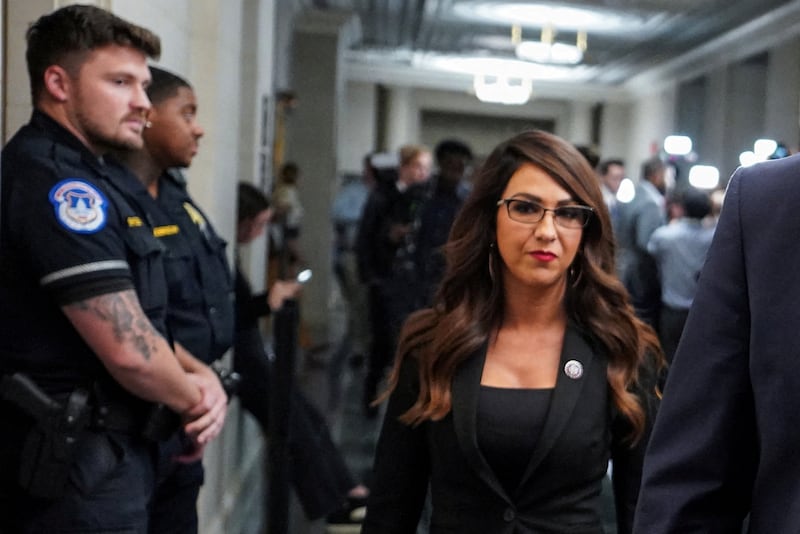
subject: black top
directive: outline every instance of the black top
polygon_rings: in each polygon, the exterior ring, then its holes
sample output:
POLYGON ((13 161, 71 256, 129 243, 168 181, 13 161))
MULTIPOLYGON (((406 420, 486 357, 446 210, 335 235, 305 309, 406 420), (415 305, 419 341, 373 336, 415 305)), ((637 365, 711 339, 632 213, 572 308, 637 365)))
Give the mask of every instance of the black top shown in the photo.
POLYGON ((242 271, 237 258, 236 264, 235 279, 235 308, 236 318, 235 323, 237 336, 240 332, 256 329, 258 329, 258 320, 263 317, 270 315, 271 311, 268 302, 266 292, 254 293, 249 281, 242 271))
POLYGON ((443 276, 445 268, 445 260, 442 248, 446 243, 455 218, 463 204, 467 191, 449 185, 439 177, 432 179, 436 185, 434 192, 423 204, 419 210, 419 227, 415 233, 415 241, 414 260, 419 281, 420 292, 417 303, 418 307, 428 307, 432 305, 432 298, 443 276))
POLYGON ((25 371, 50 393, 69 391, 78 384, 101 377, 111 382, 111 377, 62 312, 59 306, 104 294, 134 288, 144 311, 157 329, 166 334, 164 322, 167 298, 161 249, 137 200, 144 187, 129 171, 109 158, 99 158, 73 135, 47 115, 35 110, 29 124, 20 129, 2 150, 2 197, 0 233, 0 333, 0 372, 25 371))
POLYGON ((519 485, 512 494, 505 490, 478 443, 478 416, 481 391, 480 384, 488 342, 460 362, 451 382, 452 409, 445 416, 413 425, 404 424, 399 417, 417 402, 421 386, 419 368, 414 354, 404 356, 396 388, 391 393, 377 446, 367 514, 362 527, 362 534, 415 534, 428 495, 431 503, 430 534, 565 534, 603 534, 600 496, 610 457, 614 460, 613 480, 618 534, 630 534, 640 480, 641 463, 658 400, 654 397, 655 374, 643 367, 639 371, 642 386, 632 391, 646 408, 645 433, 631 448, 629 422, 615 408, 608 383, 608 362, 605 351, 595 338, 571 323, 564 337, 558 374, 543 426, 528 459, 519 485))
POLYGON ((499 480, 509 494, 515 494, 543 428, 554 388, 538 389, 500 388, 481 385, 477 417, 477 436, 479 448, 499 480))

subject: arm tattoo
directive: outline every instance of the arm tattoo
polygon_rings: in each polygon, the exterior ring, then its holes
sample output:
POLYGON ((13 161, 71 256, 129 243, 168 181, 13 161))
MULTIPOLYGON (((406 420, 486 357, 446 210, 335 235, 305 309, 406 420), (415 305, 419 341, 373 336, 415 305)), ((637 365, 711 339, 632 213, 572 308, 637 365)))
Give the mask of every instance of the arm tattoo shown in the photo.
POLYGON ((133 289, 98 296, 71 304, 67 307, 91 313, 100 320, 111 323, 116 340, 121 343, 130 342, 145 360, 149 360, 155 348, 156 339, 161 336, 154 328, 139 306, 137 297, 133 289))

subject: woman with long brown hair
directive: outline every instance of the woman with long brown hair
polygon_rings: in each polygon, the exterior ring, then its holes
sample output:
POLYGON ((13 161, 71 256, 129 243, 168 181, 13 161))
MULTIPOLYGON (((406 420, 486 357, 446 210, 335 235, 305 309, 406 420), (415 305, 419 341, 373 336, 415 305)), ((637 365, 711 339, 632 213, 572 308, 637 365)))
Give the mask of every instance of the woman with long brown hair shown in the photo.
POLYGON ((663 358, 654 331, 637 319, 614 269, 614 246, 609 216, 596 177, 581 154, 562 139, 541 131, 529 131, 509 139, 493 150, 476 177, 474 188, 456 220, 445 249, 447 269, 432 308, 417 312, 405 323, 389 385, 389 401, 375 459, 375 478, 362 533, 414 533, 430 486, 432 508, 430 532, 486 533, 541 532, 603 533, 599 501, 602 480, 612 459, 619 532, 629 532, 638 491, 642 457, 656 407, 656 375, 663 358))

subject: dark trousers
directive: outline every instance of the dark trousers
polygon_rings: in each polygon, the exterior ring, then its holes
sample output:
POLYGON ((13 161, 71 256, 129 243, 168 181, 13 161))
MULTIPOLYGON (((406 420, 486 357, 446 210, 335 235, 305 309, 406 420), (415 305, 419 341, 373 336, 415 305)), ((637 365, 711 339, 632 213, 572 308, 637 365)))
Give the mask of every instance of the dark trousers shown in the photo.
MULTIPOLYGON (((288 437, 288 459, 291 482, 307 517, 312 520, 320 518, 342 507, 346 503, 348 491, 357 485, 333 439, 324 417, 297 387, 292 387, 288 437)), ((268 434, 270 406, 269 391, 271 365, 257 329, 249 329, 237 333, 234 361, 234 369, 243 376, 238 393, 242 406, 256 418, 264 432, 268 434)))
POLYGON ((378 388, 385 374, 387 368, 392 362, 394 354, 397 316, 392 307, 393 301, 389 293, 387 283, 369 285, 369 322, 371 329, 371 337, 367 371, 364 384, 363 400, 368 414, 378 413, 368 405, 377 397, 378 388))
POLYGON ((150 504, 149 513, 150 519, 149 530, 150 534, 194 534, 198 532, 197 498, 204 479, 204 469, 201 461, 186 464, 175 462, 174 457, 183 453, 186 449, 185 436, 181 433, 176 433, 173 437, 158 444, 158 455, 156 471, 156 487, 150 504))
POLYGON ((0 534, 56 534, 80 532, 113 532, 117 534, 148 534, 148 506, 154 483, 154 445, 139 437, 111 431, 87 431, 78 446, 65 494, 57 499, 43 499, 30 496, 16 483, 23 436, 13 430, 15 422, 3 417, 4 424, 11 424, 0 443, 0 534))

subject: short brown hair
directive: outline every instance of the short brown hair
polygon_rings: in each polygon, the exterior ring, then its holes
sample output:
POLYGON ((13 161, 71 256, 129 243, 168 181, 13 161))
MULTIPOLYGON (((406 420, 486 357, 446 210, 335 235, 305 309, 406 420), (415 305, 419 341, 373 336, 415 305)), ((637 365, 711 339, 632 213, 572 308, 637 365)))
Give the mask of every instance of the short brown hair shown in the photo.
POLYGON ((43 16, 31 25, 26 34, 27 46, 26 58, 30 80, 32 100, 35 104, 44 88, 44 71, 53 64, 68 68, 67 62, 76 60, 80 63, 82 55, 96 48, 113 44, 138 49, 150 58, 157 59, 160 55, 160 39, 151 31, 126 21, 103 9, 88 5, 70 5, 43 16))

